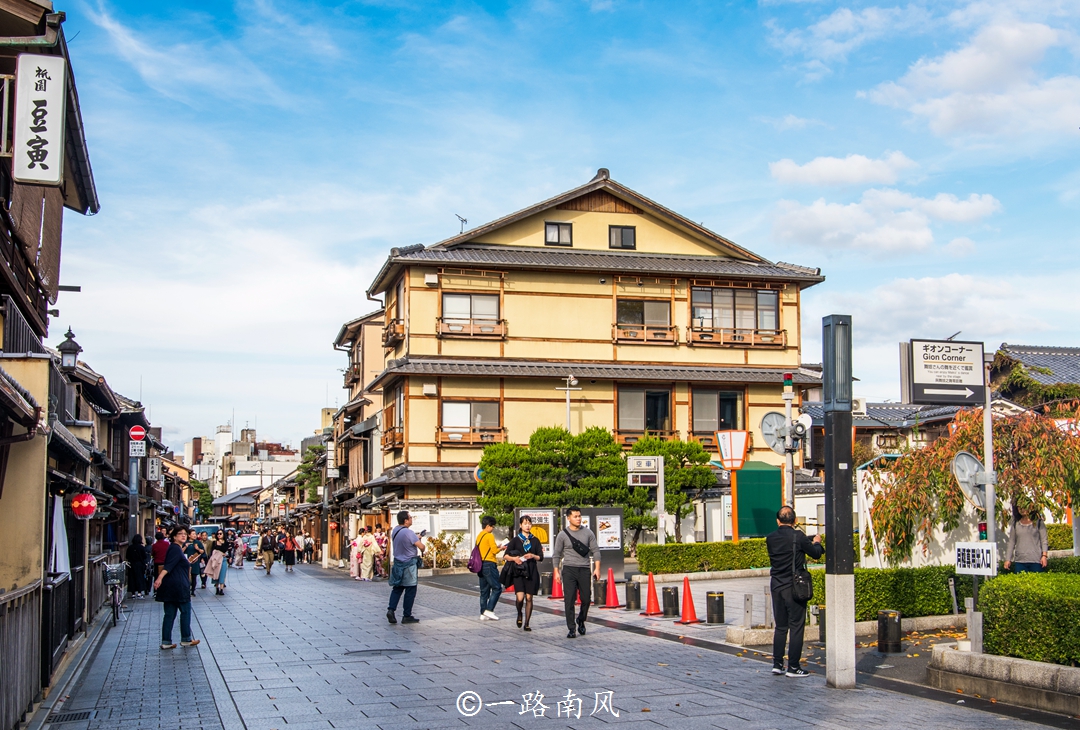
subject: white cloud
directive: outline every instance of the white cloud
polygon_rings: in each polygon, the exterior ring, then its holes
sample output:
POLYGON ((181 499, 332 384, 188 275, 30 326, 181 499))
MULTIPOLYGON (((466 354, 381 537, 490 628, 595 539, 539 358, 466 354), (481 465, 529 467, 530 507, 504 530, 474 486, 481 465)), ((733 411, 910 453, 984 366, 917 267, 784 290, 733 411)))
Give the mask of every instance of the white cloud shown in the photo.
POLYGON ((761 117, 759 120, 766 123, 780 131, 786 131, 796 129, 803 129, 809 126, 825 126, 825 123, 816 119, 799 117, 793 114, 787 114, 780 118, 761 117))
POLYGON ((951 254, 958 257, 966 256, 972 253, 976 250, 976 244, 972 239, 965 237, 957 237, 950 241, 945 248, 951 254))
POLYGON ((906 109, 927 122, 931 130, 940 136, 995 135, 1014 136, 1032 132, 1053 133, 1075 132, 1080 116, 1080 76, 1062 75, 1045 78, 1040 76, 1037 67, 1049 50, 1072 43, 1072 35, 1043 24, 1007 21, 983 27, 965 46, 934 59, 919 59, 899 81, 884 83, 864 95, 876 103, 906 109))
POLYGON ((961 330, 961 339, 985 342, 987 351, 993 351, 1003 342, 1056 345, 1065 345, 1075 340, 1075 322, 1080 316, 1080 300, 1060 297, 1080 271, 1066 271, 1049 275, 1029 276, 984 276, 953 273, 942 276, 898 279, 848 292, 816 287, 806 292, 804 334, 804 358, 807 362, 820 360, 820 317, 832 313, 850 313, 853 317, 853 350, 858 394, 878 399, 898 397, 899 386, 897 342, 919 337, 942 338, 961 330))
POLYGON ((862 155, 850 154, 846 158, 830 157, 818 157, 803 165, 799 165, 789 158, 769 164, 771 175, 780 182, 790 184, 829 185, 871 184, 878 183, 892 184, 896 182, 899 171, 917 167, 916 163, 900 152, 891 152, 879 159, 871 159, 862 155))
POLYGON ((931 220, 970 223, 992 214, 1000 209, 1000 203, 991 195, 972 194, 966 199, 943 193, 931 198, 922 198, 892 189, 872 189, 863 193, 860 202, 847 204, 830 203, 820 198, 809 205, 787 200, 778 203, 778 215, 774 222, 774 235, 780 240, 827 249, 893 253, 926 249, 934 242, 931 220))

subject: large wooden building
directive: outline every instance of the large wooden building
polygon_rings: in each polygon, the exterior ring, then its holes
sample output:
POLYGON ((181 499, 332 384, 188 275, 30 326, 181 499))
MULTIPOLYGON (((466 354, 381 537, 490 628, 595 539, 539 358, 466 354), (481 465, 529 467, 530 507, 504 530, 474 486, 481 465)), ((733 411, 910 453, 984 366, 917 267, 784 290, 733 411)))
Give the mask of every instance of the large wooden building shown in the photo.
MULTIPOLYGON (((472 474, 485 445, 506 441, 526 443, 536 427, 567 424, 566 387, 571 387, 569 426, 575 433, 592 426, 607 427, 626 448, 647 432, 669 438, 699 439, 712 451, 717 429, 748 429, 755 433, 751 458, 778 465, 780 458, 767 448, 757 429, 764 412, 782 408, 782 373, 793 372, 797 386, 816 386, 817 374, 800 369, 800 307, 802 290, 824 280, 818 269, 771 262, 611 179, 604 169, 585 185, 439 243, 393 248, 367 293, 383 299, 380 372, 353 392, 353 399, 382 397, 378 444, 382 455, 382 474, 361 485, 349 480, 363 506, 430 510, 473 505, 478 491, 472 474)), ((364 363, 352 362, 350 378, 370 369, 370 345, 364 363)), ((360 326, 349 342, 361 343, 360 326)))

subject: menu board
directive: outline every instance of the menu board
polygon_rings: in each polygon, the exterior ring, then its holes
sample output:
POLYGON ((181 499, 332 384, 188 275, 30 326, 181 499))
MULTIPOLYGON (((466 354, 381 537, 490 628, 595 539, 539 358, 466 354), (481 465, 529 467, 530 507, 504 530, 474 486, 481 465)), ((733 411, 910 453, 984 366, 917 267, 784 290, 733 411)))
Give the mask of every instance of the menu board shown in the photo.
POLYGON ((600 549, 622 549, 622 539, 621 516, 617 515, 600 515, 597 517, 598 523, 596 536, 600 549))
POLYGON ((517 511, 518 520, 522 517, 529 517, 531 521, 531 533, 542 545, 545 559, 552 556, 554 535, 553 523, 555 518, 555 510, 533 509, 522 509, 517 511))

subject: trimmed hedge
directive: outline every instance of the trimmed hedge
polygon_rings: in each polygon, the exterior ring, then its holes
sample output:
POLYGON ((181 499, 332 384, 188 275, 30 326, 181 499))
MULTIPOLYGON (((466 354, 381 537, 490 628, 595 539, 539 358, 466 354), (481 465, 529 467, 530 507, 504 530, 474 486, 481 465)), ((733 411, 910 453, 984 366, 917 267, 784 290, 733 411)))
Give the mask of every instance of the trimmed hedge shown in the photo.
POLYGON ((770 563, 764 538, 750 538, 734 542, 712 542, 681 544, 673 543, 665 545, 637 544, 637 556, 640 572, 661 574, 732 570, 769 567, 770 563))
POLYGON ((1072 526, 1067 524, 1046 524, 1049 550, 1071 550, 1073 547, 1073 541, 1072 526))
POLYGON ((984 649, 987 653, 1066 665, 1080 664, 1080 575, 1058 573, 1004 575, 987 583, 980 593, 979 604, 984 616, 984 649))
POLYGON ((1080 557, 1075 557, 1055 558, 1048 559, 1047 571, 1054 573, 1063 573, 1080 574, 1080 557))
MULTIPOLYGON (((948 586, 948 578, 956 575, 953 566, 927 566, 922 568, 855 569, 856 621, 876 620, 879 610, 897 610, 905 617, 914 617, 952 614, 952 601, 948 586)), ((814 604, 826 604, 824 571, 811 571, 814 584, 814 604)), ((963 611, 965 598, 971 596, 971 580, 964 575, 956 579, 958 608, 963 611)))

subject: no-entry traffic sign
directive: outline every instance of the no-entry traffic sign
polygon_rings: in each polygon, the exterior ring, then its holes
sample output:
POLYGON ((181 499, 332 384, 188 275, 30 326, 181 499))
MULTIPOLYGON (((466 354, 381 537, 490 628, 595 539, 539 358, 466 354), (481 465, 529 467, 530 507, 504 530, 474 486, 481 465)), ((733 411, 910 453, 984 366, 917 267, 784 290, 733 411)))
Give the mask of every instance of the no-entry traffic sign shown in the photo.
POLYGON ((920 404, 973 405, 982 403, 985 398, 983 343, 973 342, 912 340, 911 347, 912 402, 920 404))
POLYGON ((129 430, 129 436, 131 440, 137 441, 141 441, 146 437, 146 429, 140 425, 134 425, 129 430))

